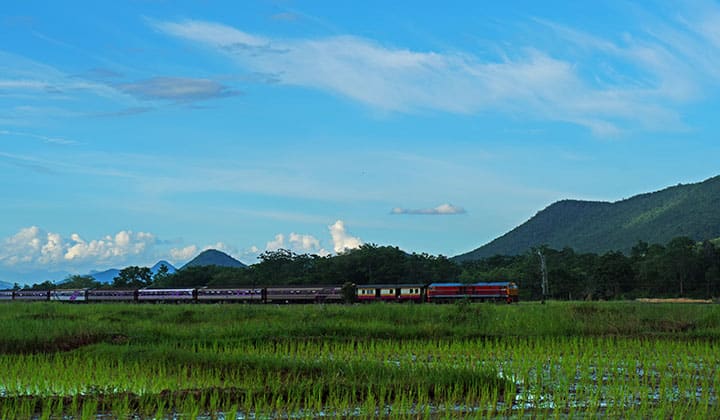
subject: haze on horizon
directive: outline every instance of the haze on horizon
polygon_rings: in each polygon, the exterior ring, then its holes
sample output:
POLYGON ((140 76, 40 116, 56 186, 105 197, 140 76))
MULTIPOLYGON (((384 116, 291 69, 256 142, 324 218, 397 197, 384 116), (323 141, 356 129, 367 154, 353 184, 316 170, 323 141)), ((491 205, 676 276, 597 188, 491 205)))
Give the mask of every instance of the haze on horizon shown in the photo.
POLYGON ((475 248, 507 232, 556 200, 570 198, 614 201, 681 183, 697 182, 717 174, 720 65, 720 3, 712 1, 631 3, 616 1, 594 3, 510 1, 501 5, 464 1, 441 4, 373 1, 354 4, 298 1, 187 1, 171 2, 10 2, 0 12, 0 189, 0 281, 38 282, 57 275, 132 265, 151 265, 162 258, 180 266, 204 249, 217 248, 250 265, 263 251, 281 248, 326 255, 368 243, 398 246, 407 251, 453 256, 475 248))

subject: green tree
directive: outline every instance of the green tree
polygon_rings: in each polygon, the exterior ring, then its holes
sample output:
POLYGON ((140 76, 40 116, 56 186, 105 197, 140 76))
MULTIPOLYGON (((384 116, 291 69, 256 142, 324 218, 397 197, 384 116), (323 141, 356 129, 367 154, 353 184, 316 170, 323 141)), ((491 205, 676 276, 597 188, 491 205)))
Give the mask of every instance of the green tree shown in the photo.
POLYGON ((101 286, 101 283, 95 280, 95 278, 89 275, 71 275, 66 278, 62 284, 62 288, 73 288, 77 289, 86 288, 97 288, 101 286))
POLYGON ((24 289, 43 291, 56 289, 57 287, 54 283, 48 280, 38 284, 34 284, 31 286, 25 286, 24 289))
POLYGON ((113 279, 112 288, 140 288, 148 286, 152 283, 152 271, 147 267, 130 266, 121 270, 119 274, 113 279))
POLYGON ((668 267, 670 276, 674 280, 680 296, 686 295, 686 287, 693 279, 694 270, 697 268, 697 261, 695 257, 695 243, 691 238, 685 237, 678 237, 671 240, 667 245, 665 258, 666 266, 668 267))
POLYGON ((628 292, 631 288, 634 277, 634 273, 629 259, 619 252, 609 252, 604 254, 598 259, 596 267, 593 277, 596 285, 597 297, 604 299, 613 299, 621 297, 623 293, 628 292))
POLYGON ((152 283, 155 284, 159 284, 164 282, 170 276, 169 269, 165 264, 161 264, 157 271, 152 277, 152 283))

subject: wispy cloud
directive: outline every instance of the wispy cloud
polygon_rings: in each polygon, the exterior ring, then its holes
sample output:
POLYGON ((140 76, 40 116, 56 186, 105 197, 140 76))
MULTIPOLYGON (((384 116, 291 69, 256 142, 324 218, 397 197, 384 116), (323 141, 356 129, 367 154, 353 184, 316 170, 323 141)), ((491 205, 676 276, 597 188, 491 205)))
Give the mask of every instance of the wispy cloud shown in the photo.
POLYGON ((162 100, 178 102, 191 102, 215 98, 231 97, 240 93, 230 87, 209 79, 178 77, 156 77, 131 83, 118 84, 117 87, 122 91, 142 99, 153 100, 162 100))
POLYGON ((30 133, 13 131, 4 130, 0 130, 0 135, 6 136, 17 137, 23 137, 37 139, 49 144, 68 145, 75 145, 80 143, 78 141, 66 139, 61 137, 53 137, 30 133))
POLYGON ((11 53, 0 51, 0 93, 0 97, 19 94, 38 95, 45 101, 49 99, 67 99, 69 95, 82 97, 86 95, 111 99, 117 101, 126 101, 129 97, 107 84, 67 74, 52 66, 11 53), (46 93, 52 93, 57 95, 48 97, 46 93))
POLYGON ((461 207, 455 206, 451 204, 443 204, 434 208, 418 209, 394 208, 392 209, 391 214, 404 215, 453 215, 462 214, 466 213, 465 209, 461 207))
POLYGON ((68 74, 54 67, 16 54, 0 51, 0 115, 14 125, 28 125, 41 118, 65 118, 94 116, 109 117, 119 117, 148 112, 163 104, 190 104, 210 99, 231 97, 239 94, 238 90, 227 84, 208 78, 163 76, 127 81, 123 80, 125 75, 107 68, 94 68, 83 73, 68 74))
POLYGON ((300 19, 300 15, 292 12, 283 12, 272 15, 271 18, 274 20, 291 22, 296 21, 300 19))
POLYGON ((150 21, 151 25, 163 33, 200 44, 233 58, 239 66, 251 71, 275 75, 279 83, 311 87, 341 95, 372 107, 387 111, 408 112, 427 110, 469 114, 492 112, 504 112, 536 119, 568 122, 586 127, 599 135, 614 135, 628 129, 656 130, 682 128, 677 106, 702 94, 702 83, 693 77, 698 72, 718 72, 713 65, 720 57, 720 37, 712 24, 714 13, 698 26, 671 20, 665 24, 677 32, 691 37, 712 59, 705 58, 685 46, 681 36, 660 35, 669 31, 645 31, 630 35, 626 42, 620 43, 537 19, 535 29, 550 28, 560 42, 581 44, 593 56, 589 63, 605 63, 590 70, 581 65, 586 58, 574 53, 554 53, 537 44, 502 51, 502 55, 494 62, 469 52, 447 52, 419 51, 388 46, 369 39, 352 36, 338 36, 310 39, 282 39, 253 34, 223 24, 193 20, 170 22, 150 21), (633 72, 622 71, 632 66, 633 72))
POLYGON ((116 111, 102 112, 98 113, 90 114, 90 116, 95 117, 123 117, 128 116, 137 115, 149 112, 155 109, 154 107, 142 106, 132 107, 123 109, 116 111))

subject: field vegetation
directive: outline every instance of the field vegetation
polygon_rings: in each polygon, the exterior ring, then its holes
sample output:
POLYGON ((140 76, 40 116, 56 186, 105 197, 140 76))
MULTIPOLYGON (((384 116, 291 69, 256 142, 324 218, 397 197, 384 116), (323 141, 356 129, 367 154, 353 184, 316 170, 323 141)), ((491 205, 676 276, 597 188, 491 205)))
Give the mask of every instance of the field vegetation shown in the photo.
POLYGON ((552 301, 547 304, 492 305, 463 303, 448 305, 181 305, 17 303, 0 304, 0 418, 95 418, 98 414, 111 418, 252 418, 325 417, 470 418, 513 416, 552 417, 614 415, 649 418, 718 418, 720 414, 717 390, 720 379, 718 343, 720 338, 720 306, 704 304, 659 304, 624 302, 581 303, 552 301))

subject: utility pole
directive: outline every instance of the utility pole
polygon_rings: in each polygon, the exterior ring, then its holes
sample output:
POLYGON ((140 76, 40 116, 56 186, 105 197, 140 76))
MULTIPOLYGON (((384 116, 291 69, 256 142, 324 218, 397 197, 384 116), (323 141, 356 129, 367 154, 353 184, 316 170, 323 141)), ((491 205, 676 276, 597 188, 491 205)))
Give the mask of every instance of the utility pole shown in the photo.
POLYGON ((540 258, 540 264, 542 279, 541 278, 542 295, 542 299, 541 304, 545 304, 546 297, 548 293, 548 288, 547 271, 545 259, 540 249, 536 250, 540 258))

